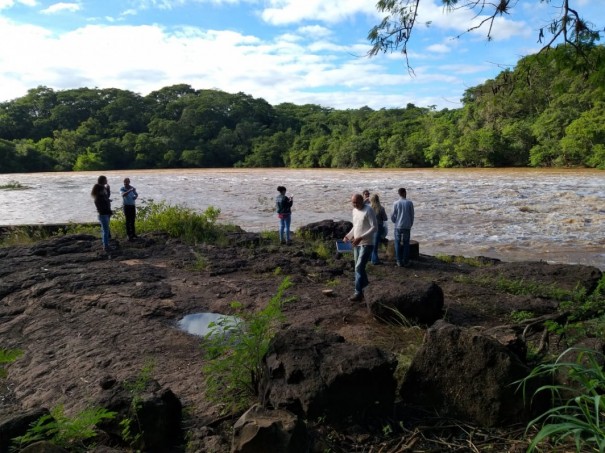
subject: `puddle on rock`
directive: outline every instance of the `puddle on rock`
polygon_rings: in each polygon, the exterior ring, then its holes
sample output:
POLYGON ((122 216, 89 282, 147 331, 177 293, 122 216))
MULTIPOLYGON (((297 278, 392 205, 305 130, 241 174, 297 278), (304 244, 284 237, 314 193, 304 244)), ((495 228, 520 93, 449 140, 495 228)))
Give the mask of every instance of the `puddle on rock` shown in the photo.
POLYGON ((212 330, 219 333, 220 325, 224 328, 221 330, 226 330, 230 327, 236 325, 240 318, 216 313, 205 312, 207 313, 196 313, 187 315, 178 321, 178 327, 183 330, 191 334, 204 337, 212 330), (214 323, 214 327, 210 327, 210 323, 214 323))

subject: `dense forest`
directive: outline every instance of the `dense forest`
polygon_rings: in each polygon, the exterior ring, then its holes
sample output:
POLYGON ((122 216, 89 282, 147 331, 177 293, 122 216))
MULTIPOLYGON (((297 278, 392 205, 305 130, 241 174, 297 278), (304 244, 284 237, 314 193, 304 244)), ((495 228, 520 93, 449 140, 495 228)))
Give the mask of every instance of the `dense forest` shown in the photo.
POLYGON ((271 104, 242 93, 232 94, 215 90, 196 90, 185 84, 166 87, 144 96, 125 90, 84 88, 56 91, 43 86, 29 90, 26 96, 0 104, 0 173, 49 171, 213 167, 436 167, 569 166, 605 169, 605 46, 591 48, 591 60, 601 61, 600 69, 587 72, 582 64, 582 56, 572 52, 566 45, 520 59, 514 70, 504 70, 494 79, 465 91, 461 109, 441 110, 409 104, 404 108, 375 110, 368 108, 337 110, 316 105, 271 104))

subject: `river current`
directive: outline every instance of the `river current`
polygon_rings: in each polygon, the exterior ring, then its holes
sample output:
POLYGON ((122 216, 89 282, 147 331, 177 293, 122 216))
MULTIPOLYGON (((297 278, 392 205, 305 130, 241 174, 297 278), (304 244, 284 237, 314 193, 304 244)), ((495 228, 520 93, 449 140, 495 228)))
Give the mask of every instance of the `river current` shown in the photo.
MULTIPOLYGON (((411 237, 420 243, 420 253, 427 254, 483 255, 509 261, 530 260, 593 265, 605 271, 605 172, 590 170, 484 169, 444 170, 440 169, 302 170, 280 169, 190 169, 182 170, 104 171, 111 185, 115 208, 119 208, 119 189, 125 176, 129 177, 140 195, 139 203, 151 200, 183 205, 200 212, 211 205, 221 209, 220 221, 236 224, 248 231, 277 229, 277 219, 273 210, 277 185, 285 185, 294 198, 292 229, 323 219, 351 220, 351 194, 367 189, 380 195, 389 215, 399 187, 405 187, 415 207, 416 218, 411 237)), ((0 225, 36 224, 96 221, 96 213, 89 193, 99 173, 78 172, 71 173, 0 174, 0 186, 16 181, 27 188, 20 190, 0 190, 0 225)), ((390 222, 389 237, 393 233, 390 222)))

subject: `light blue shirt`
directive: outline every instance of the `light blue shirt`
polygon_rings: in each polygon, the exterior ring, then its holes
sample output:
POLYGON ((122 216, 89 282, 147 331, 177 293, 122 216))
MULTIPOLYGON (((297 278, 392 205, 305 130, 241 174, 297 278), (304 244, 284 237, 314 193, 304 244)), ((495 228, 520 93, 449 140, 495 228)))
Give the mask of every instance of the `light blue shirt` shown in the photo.
POLYGON ((391 216, 391 220, 395 225, 395 229, 411 229, 413 225, 414 221, 414 208, 413 203, 405 198, 401 198, 393 204, 393 212, 391 216))
POLYGON ((129 205, 133 206, 135 205, 135 201, 138 197, 136 190, 133 186, 130 186, 130 189, 134 189, 132 191, 124 195, 124 193, 128 190, 125 186, 120 189, 120 193, 122 194, 123 205, 129 205))

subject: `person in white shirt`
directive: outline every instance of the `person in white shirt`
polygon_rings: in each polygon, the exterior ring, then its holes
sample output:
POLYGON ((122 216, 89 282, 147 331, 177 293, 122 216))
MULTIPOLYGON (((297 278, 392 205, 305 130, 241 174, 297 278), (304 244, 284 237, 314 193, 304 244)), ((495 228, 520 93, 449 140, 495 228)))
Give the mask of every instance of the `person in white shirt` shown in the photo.
POLYGON ((374 234, 377 230, 377 220, 374 212, 370 205, 365 204, 362 194, 356 194, 352 196, 352 203, 354 207, 352 214, 352 218, 353 228, 344 236, 344 242, 351 242, 353 247, 355 266, 355 294, 349 299, 352 301, 362 301, 364 298, 363 290, 369 284, 366 269, 367 262, 370 260, 373 249, 373 240, 374 234))

